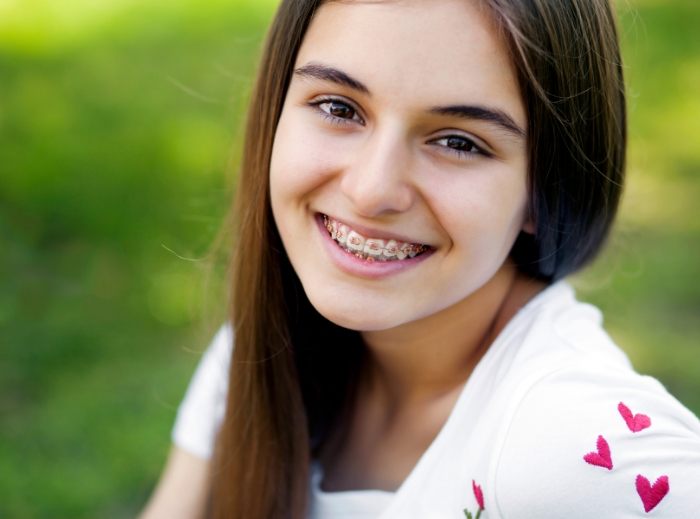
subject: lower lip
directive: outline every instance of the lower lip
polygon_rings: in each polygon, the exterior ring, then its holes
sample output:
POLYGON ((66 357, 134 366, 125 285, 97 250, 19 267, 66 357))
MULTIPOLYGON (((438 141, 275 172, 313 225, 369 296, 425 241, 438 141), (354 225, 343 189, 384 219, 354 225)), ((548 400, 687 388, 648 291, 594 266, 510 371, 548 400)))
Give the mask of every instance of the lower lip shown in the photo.
POLYGON ((407 258, 402 260, 382 261, 378 260, 372 261, 368 261, 357 257, 353 254, 340 247, 337 242, 332 239, 324 224, 322 215, 316 214, 315 218, 320 232, 324 246, 333 261, 340 269, 349 274, 370 279, 376 279, 396 274, 415 267, 432 255, 433 250, 429 250, 413 258, 407 258))

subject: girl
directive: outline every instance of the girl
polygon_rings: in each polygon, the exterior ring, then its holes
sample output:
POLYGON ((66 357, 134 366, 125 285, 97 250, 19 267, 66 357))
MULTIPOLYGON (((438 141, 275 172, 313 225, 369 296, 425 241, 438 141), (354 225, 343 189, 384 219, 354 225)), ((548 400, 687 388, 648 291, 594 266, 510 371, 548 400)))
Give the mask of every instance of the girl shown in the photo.
POLYGON ((585 265, 599 251, 614 218, 622 186, 626 133, 623 79, 613 14, 606 0, 285 0, 271 27, 250 109, 236 212, 239 232, 234 250, 231 325, 223 328, 200 364, 179 412, 169 464, 144 517, 349 518, 482 518, 696 517, 700 508, 700 423, 654 380, 637 375, 602 329, 599 311, 576 300, 564 277, 585 265))

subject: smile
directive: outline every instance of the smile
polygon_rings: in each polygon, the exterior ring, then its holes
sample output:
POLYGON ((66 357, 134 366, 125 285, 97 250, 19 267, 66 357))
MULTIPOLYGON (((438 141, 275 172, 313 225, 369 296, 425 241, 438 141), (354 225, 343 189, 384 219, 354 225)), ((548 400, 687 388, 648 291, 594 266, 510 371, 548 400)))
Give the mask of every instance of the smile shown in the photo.
POLYGON ((345 224, 322 213, 323 223, 330 236, 341 248, 357 257, 366 261, 379 261, 384 262, 399 261, 416 257, 431 249, 428 245, 398 241, 393 239, 386 240, 381 238, 365 237, 345 224))

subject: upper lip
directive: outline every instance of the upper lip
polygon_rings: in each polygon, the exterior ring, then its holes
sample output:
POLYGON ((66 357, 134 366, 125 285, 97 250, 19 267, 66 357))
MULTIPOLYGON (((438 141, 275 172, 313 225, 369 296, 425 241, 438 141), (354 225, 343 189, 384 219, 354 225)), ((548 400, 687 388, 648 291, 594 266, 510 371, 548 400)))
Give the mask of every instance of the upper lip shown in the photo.
POLYGON ((384 231, 371 228, 352 222, 347 219, 337 217, 328 213, 319 213, 346 225, 351 229, 359 233, 366 238, 372 238, 388 240, 393 240, 401 242, 426 245, 429 246, 427 243, 410 238, 404 235, 384 231))

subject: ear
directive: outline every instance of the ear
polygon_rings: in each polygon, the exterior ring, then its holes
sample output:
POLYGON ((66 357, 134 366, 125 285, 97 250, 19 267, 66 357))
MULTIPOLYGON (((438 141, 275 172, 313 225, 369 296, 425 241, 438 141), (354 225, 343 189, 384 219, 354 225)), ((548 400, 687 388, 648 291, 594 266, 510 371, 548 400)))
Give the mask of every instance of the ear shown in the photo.
POLYGON ((529 207, 527 207, 522 227, 522 231, 528 234, 534 235, 536 230, 535 222, 530 210, 529 207))

